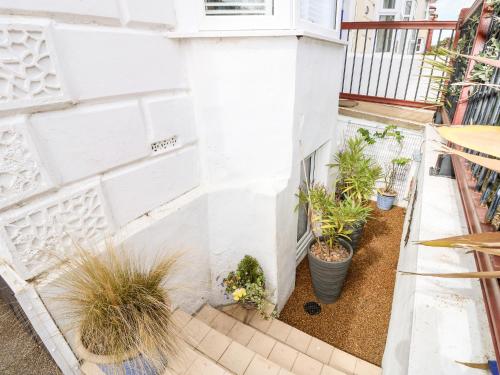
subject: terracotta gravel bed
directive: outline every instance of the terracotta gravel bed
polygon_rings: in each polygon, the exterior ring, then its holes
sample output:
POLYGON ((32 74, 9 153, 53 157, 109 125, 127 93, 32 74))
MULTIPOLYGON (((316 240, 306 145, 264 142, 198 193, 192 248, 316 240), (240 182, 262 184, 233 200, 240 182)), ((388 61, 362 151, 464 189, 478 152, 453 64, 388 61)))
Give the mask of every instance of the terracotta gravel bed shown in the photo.
POLYGON ((372 219, 366 225, 361 244, 354 256, 341 297, 333 304, 327 305, 321 304, 322 310, 319 315, 311 316, 304 312, 303 305, 310 301, 317 301, 313 292, 307 256, 297 268, 296 287, 293 293, 282 312, 279 319, 301 330, 357 357, 380 366, 385 346, 390 315, 405 212, 402 208, 395 207, 389 211, 374 210, 372 219))

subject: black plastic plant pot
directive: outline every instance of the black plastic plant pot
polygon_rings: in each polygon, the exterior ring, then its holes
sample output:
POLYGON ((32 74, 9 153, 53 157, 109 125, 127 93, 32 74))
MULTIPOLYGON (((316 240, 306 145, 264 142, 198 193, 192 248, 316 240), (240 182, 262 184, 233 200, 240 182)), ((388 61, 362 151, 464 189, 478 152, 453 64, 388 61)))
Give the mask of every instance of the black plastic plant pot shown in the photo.
POLYGON ((352 230, 352 234, 349 234, 349 239, 345 239, 351 246, 354 252, 357 250, 361 241, 362 236, 365 225, 365 222, 361 222, 356 225, 347 227, 348 230, 352 230))
POLYGON ((338 241, 342 246, 348 250, 350 254, 348 259, 338 262, 329 262, 322 260, 311 254, 311 247, 317 241, 313 239, 309 245, 308 255, 309 265, 311 274, 314 292, 319 301, 324 304, 330 304, 335 302, 340 296, 348 270, 350 266, 353 254, 353 250, 350 244, 346 241, 342 239, 338 239, 338 241))

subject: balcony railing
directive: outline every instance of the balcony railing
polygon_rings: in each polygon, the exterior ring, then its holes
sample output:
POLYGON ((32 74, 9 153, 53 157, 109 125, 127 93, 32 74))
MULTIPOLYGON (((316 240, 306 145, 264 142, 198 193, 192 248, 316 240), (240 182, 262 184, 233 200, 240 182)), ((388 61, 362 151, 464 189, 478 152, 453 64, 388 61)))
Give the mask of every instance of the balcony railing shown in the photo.
MULTIPOLYGON (((470 163, 452 154, 453 164, 463 205, 468 228, 471 233, 477 233, 500 230, 500 177, 498 173, 481 166, 470 163)), ((500 92, 490 86, 465 86, 458 92, 448 96, 442 112, 445 122, 460 125, 479 124, 500 126, 500 92)), ((487 50, 490 41, 500 39, 500 14, 498 10, 489 6, 488 2, 477 0, 470 9, 464 9, 461 14, 459 29, 459 47, 461 52, 465 54, 476 55, 487 50)), ((481 279, 484 300, 497 361, 500 361, 500 279, 481 279)), ((468 59, 458 58, 453 61, 454 73, 451 82, 459 82, 470 81, 476 63, 468 59)), ((500 257, 481 253, 476 251, 474 255, 478 271, 500 271, 500 257)), ((494 69, 485 83, 500 85, 500 69, 494 69)))
POLYGON ((430 65, 424 63, 425 53, 438 46, 451 48, 455 40, 457 21, 382 21, 378 22, 342 22, 342 38, 349 42, 345 54, 345 59, 341 98, 417 107, 430 107, 440 100, 440 89, 433 86, 431 76, 439 73, 434 71, 430 65))

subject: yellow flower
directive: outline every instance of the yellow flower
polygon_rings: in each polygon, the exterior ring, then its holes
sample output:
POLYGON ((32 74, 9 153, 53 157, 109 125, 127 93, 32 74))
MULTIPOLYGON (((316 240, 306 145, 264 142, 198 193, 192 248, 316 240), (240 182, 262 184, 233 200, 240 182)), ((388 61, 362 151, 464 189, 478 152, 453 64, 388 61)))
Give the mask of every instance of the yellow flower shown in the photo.
POLYGON ((232 294, 235 301, 239 301, 242 298, 246 296, 246 292, 245 288, 238 288, 240 289, 236 289, 232 294))

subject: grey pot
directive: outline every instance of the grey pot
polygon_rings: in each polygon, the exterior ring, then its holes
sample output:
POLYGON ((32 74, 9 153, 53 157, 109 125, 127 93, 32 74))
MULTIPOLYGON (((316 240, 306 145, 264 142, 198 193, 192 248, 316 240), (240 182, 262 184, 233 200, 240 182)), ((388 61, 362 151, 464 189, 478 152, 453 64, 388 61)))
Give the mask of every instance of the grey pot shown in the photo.
POLYGON ((364 228, 366 223, 364 222, 358 224, 353 226, 348 226, 347 229, 352 230, 352 232, 349 236, 350 238, 345 240, 351 245, 351 246, 354 252, 358 249, 362 236, 364 228))
POLYGON ((312 279, 313 287, 315 294, 321 303, 328 304, 334 303, 340 296, 348 270, 352 260, 353 250, 350 244, 346 241, 342 239, 338 239, 339 243, 349 251, 350 255, 348 259, 340 262, 326 262, 312 255, 310 251, 311 246, 314 244, 315 240, 312 240, 309 245, 308 256, 310 270, 312 279))

